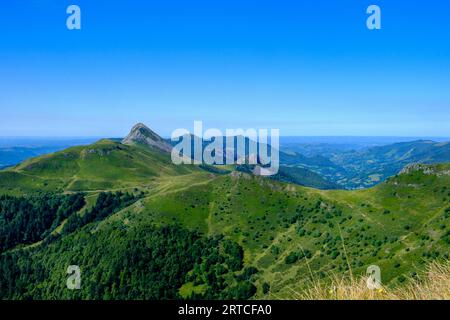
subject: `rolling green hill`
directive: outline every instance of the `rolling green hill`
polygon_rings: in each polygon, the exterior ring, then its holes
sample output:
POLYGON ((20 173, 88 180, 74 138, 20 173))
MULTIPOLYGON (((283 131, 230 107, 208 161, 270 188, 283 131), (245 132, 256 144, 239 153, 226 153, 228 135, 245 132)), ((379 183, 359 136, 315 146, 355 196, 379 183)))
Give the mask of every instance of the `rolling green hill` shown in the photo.
MULTIPOLYGON (((354 191, 313 189, 255 176, 232 170, 216 173, 193 166, 176 166, 171 163, 169 154, 141 145, 125 145, 107 139, 89 146, 76 147, 30 160, 0 172, 0 193, 14 195, 19 202, 29 202, 30 218, 35 220, 44 204, 36 204, 36 196, 44 192, 57 194, 81 192, 86 201, 81 211, 62 214, 58 207, 67 200, 56 198, 42 233, 28 239, 40 240, 35 243, 13 240, 16 247, 5 250, 0 256, 0 263, 4 271, 0 277, 0 298, 9 299, 36 298, 134 299, 138 298, 161 299, 184 297, 223 298, 293 298, 293 293, 333 274, 362 275, 370 264, 381 266, 383 283, 397 286, 434 259, 448 260, 450 200, 450 164, 410 166, 400 174, 371 189, 354 191), (79 265, 83 272, 83 290, 71 291, 66 289, 66 267, 73 264, 79 265)), ((6 198, 0 202, 0 217, 13 227, 28 232, 26 226, 14 225, 14 207, 4 205, 16 200, 6 198)))
POLYGON ((3 192, 14 193, 31 192, 35 190, 54 191, 60 192, 67 191, 84 191, 107 190, 125 188, 130 188, 150 183, 155 177, 165 175, 178 175, 202 171, 192 166, 177 166, 172 164, 169 154, 164 153, 142 146, 131 146, 105 139, 91 145, 70 148, 51 154, 30 159, 16 166, 0 172, 0 188, 3 192))
POLYGON ((384 283, 400 284, 412 272, 431 259, 440 257, 448 260, 449 236, 448 232, 450 191, 449 165, 431 167, 434 172, 425 174, 420 170, 395 177, 373 189, 357 191, 321 191, 284 184, 239 173, 214 179, 205 186, 195 186, 175 192, 151 196, 143 200, 140 208, 132 208, 121 216, 114 217, 114 223, 124 218, 131 224, 138 211, 140 218, 134 223, 163 225, 175 223, 208 235, 224 234, 243 246, 246 262, 260 270, 258 282, 260 288, 265 281, 273 289, 272 293, 284 298, 289 298, 290 288, 300 289, 302 282, 311 280, 311 268, 314 279, 320 279, 334 273, 348 273, 363 274, 369 264, 378 264, 382 269, 384 283), (292 263, 286 263, 290 256, 292 263))

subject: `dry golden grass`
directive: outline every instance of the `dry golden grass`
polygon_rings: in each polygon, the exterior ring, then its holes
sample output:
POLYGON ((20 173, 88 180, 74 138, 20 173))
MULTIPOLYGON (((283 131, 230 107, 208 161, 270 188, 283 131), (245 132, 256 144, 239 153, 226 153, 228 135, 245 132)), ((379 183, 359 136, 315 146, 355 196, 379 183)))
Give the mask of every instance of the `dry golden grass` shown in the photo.
POLYGON ((410 281, 410 283, 403 288, 398 288, 391 292, 387 292, 387 299, 406 300, 450 300, 450 262, 448 261, 445 263, 441 263, 441 264, 434 262, 428 268, 425 274, 420 277, 419 279, 410 281))
POLYGON ((315 283, 305 290, 301 292, 295 292, 293 298, 303 300, 450 300, 450 261, 442 263, 433 262, 428 267, 426 271, 417 277, 409 279, 404 285, 394 288, 383 288, 372 290, 368 289, 365 277, 354 280, 350 278, 346 278, 334 276, 328 284, 315 283))

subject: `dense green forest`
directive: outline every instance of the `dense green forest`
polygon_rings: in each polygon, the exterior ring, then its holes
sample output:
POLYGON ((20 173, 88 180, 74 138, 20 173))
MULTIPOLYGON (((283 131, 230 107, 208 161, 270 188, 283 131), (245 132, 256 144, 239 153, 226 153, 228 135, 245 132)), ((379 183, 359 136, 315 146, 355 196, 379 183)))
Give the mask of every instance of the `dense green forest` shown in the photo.
POLYGON ((232 298, 245 299, 251 297, 257 290, 250 281, 254 272, 250 269, 243 269, 242 248, 235 243, 221 238, 206 238, 176 226, 159 228, 153 228, 148 226, 139 230, 133 230, 127 237, 118 238, 128 231, 118 230, 108 236, 99 233, 92 235, 86 230, 78 234, 69 241, 59 239, 45 247, 7 253, 0 256, 0 299, 52 299, 56 298, 69 299, 175 299, 180 298, 178 290, 184 283, 189 282, 204 289, 198 293, 193 293, 191 298, 232 298), (66 268, 73 264, 80 264, 82 268, 82 289, 71 291, 66 288, 66 268))
POLYGON ((382 271, 383 284, 390 287, 400 286, 434 261, 448 261, 450 196, 450 164, 432 165, 413 165, 374 188, 353 191, 313 189, 279 181, 296 175, 284 175, 284 170, 274 179, 251 175, 249 166, 206 168, 172 165, 168 155, 140 145, 126 145, 113 141, 103 140, 92 145, 73 148, 27 161, 17 166, 0 172, 0 241, 0 299, 125 299, 234 298, 292 299, 294 290, 298 292, 309 289, 311 282, 328 281, 330 276, 338 274, 344 277, 363 276, 370 265, 378 265, 382 271), (81 273, 81 288, 73 291, 67 288, 67 268, 72 265, 80 266, 81 273))
MULTIPOLYGON (((52 212, 53 219, 48 219, 43 228, 40 219, 29 220, 32 227, 43 231, 25 239, 29 242, 41 239, 56 223, 69 216, 68 220, 63 230, 64 237, 48 237, 44 246, 5 252, 0 256, 0 299, 50 299, 54 298, 105 299, 180 299, 179 288, 187 283, 199 289, 191 291, 190 298, 210 298, 247 299, 257 291, 251 281, 257 270, 253 268, 243 268, 243 248, 236 243, 219 236, 213 237, 206 237, 178 226, 162 227, 144 226, 128 230, 122 226, 112 225, 107 233, 95 232, 100 222, 109 215, 128 205, 140 197, 121 192, 111 193, 100 193, 95 204, 81 216, 73 213, 83 207, 84 201, 82 194, 67 196, 46 195, 40 198, 42 202, 33 202, 33 198, 2 197, 2 207, 6 213, 19 208, 28 208, 16 218, 24 219, 29 213, 33 219, 39 210, 52 212), (66 288, 66 270, 69 265, 82 265, 82 290, 71 291, 66 288), (67 234, 76 230, 76 234, 67 234)), ((9 236, 13 230, 21 231, 20 224, 15 230, 10 222, 10 231, 1 234, 2 238, 9 236)), ((23 234, 27 234, 28 229, 24 229, 23 234)), ((7 219, 10 215, 3 214, 7 219)))
POLYGON ((0 253, 19 244, 30 244, 41 240, 46 237, 49 233, 65 219, 82 208, 85 204, 84 196, 78 192, 77 194, 67 195, 41 194, 25 197, 0 196, 0 253))

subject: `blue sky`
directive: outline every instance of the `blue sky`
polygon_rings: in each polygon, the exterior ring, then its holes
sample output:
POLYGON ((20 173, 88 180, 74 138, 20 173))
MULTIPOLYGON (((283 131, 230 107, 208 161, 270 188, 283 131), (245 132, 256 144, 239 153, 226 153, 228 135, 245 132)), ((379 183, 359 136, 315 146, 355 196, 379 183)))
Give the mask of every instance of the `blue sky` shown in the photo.
POLYGON ((188 1, 143 1, 25 0, 21 1, 2 1, 0 7, 0 136, 124 136, 135 122, 143 122, 164 136, 181 127, 192 129, 194 120, 204 120, 204 127, 231 128, 279 128, 282 135, 330 136, 334 135, 363 136, 450 136, 450 2, 446 0, 410 1, 359 0, 271 1, 188 1), (382 30, 371 31, 366 28, 366 8, 371 4, 380 5, 382 12, 382 30), (66 27, 66 7, 71 4, 79 5, 82 12, 82 30, 69 31, 66 27))

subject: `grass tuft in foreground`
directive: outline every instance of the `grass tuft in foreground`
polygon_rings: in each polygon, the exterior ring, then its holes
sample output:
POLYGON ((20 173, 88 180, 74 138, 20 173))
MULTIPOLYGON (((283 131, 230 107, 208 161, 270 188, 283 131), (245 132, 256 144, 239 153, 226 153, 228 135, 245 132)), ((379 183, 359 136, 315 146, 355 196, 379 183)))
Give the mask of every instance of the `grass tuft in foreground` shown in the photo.
POLYGON ((362 277, 353 281, 348 277, 333 276, 331 280, 328 284, 320 283, 314 283, 302 292, 293 292, 293 299, 306 300, 450 300, 450 261, 440 263, 434 262, 429 265, 426 271, 419 275, 409 278, 404 285, 393 288, 389 288, 383 287, 379 289, 369 290, 366 284, 366 278, 362 277))

